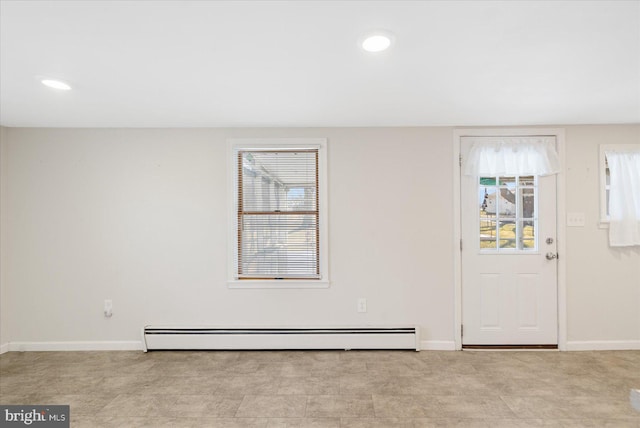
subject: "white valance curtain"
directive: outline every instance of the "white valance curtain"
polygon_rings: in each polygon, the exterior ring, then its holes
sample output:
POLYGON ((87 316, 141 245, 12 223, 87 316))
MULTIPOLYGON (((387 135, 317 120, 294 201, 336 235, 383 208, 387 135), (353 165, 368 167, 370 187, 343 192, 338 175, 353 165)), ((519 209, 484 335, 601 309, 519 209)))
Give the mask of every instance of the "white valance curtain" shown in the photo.
POLYGON ((506 137, 502 138, 484 137, 474 141, 465 164, 465 175, 494 177, 499 176, 532 175, 544 176, 560 172, 560 163, 558 154, 556 150, 554 137, 506 137))
POLYGON ((609 205, 609 240, 611 246, 640 246, 640 149, 633 149, 617 149, 605 150, 610 176, 609 205))

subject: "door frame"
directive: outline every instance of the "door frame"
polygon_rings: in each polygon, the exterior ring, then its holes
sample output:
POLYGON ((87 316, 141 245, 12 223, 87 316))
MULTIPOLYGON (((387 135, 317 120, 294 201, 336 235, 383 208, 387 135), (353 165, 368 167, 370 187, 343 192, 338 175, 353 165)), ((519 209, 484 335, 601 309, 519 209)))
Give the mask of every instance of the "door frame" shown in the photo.
POLYGON ((565 192, 566 188, 565 175, 565 128, 532 128, 454 128, 453 137, 453 211, 454 225, 453 238, 454 260, 454 338, 456 350, 462 350, 462 279, 461 234, 461 182, 460 178, 461 170, 460 160, 461 148, 461 137, 512 136, 529 136, 536 135, 555 136, 562 170, 557 175, 556 188, 557 233, 558 269, 557 275, 558 305, 558 350, 563 351, 567 350, 567 343, 566 258, 566 221, 565 192))

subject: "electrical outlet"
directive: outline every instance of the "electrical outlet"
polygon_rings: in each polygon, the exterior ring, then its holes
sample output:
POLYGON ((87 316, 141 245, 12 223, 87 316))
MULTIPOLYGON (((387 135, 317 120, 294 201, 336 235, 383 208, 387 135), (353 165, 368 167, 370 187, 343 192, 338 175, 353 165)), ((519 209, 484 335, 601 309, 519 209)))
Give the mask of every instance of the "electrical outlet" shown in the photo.
POLYGON ((366 298, 359 298, 357 302, 357 310, 360 314, 361 313, 367 312, 367 303, 366 298))
POLYGON ((104 315, 106 318, 110 318, 113 315, 112 310, 112 300, 105 300, 104 303, 104 315))

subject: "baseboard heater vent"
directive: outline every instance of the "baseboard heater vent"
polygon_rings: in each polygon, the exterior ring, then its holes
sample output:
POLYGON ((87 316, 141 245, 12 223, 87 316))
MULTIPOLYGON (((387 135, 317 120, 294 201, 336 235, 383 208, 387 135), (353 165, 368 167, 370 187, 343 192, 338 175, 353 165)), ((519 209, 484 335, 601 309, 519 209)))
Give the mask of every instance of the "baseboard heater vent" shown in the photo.
POLYGON ((312 349, 409 349, 418 351, 420 340, 418 327, 383 327, 343 328, 339 327, 321 328, 208 328, 204 327, 188 328, 147 326, 143 330, 143 343, 146 350, 243 350, 312 349))

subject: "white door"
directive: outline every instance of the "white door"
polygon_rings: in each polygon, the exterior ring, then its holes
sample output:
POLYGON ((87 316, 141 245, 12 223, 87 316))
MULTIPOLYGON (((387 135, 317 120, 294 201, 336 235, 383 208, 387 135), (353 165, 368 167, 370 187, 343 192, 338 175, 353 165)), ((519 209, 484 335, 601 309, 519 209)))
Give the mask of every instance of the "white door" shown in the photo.
MULTIPOLYGON (((462 286, 462 345, 557 345, 558 318, 557 299, 556 190, 556 176, 477 177, 461 175, 462 286)), ((483 137, 463 137, 461 141, 462 169, 471 144, 483 137)))

